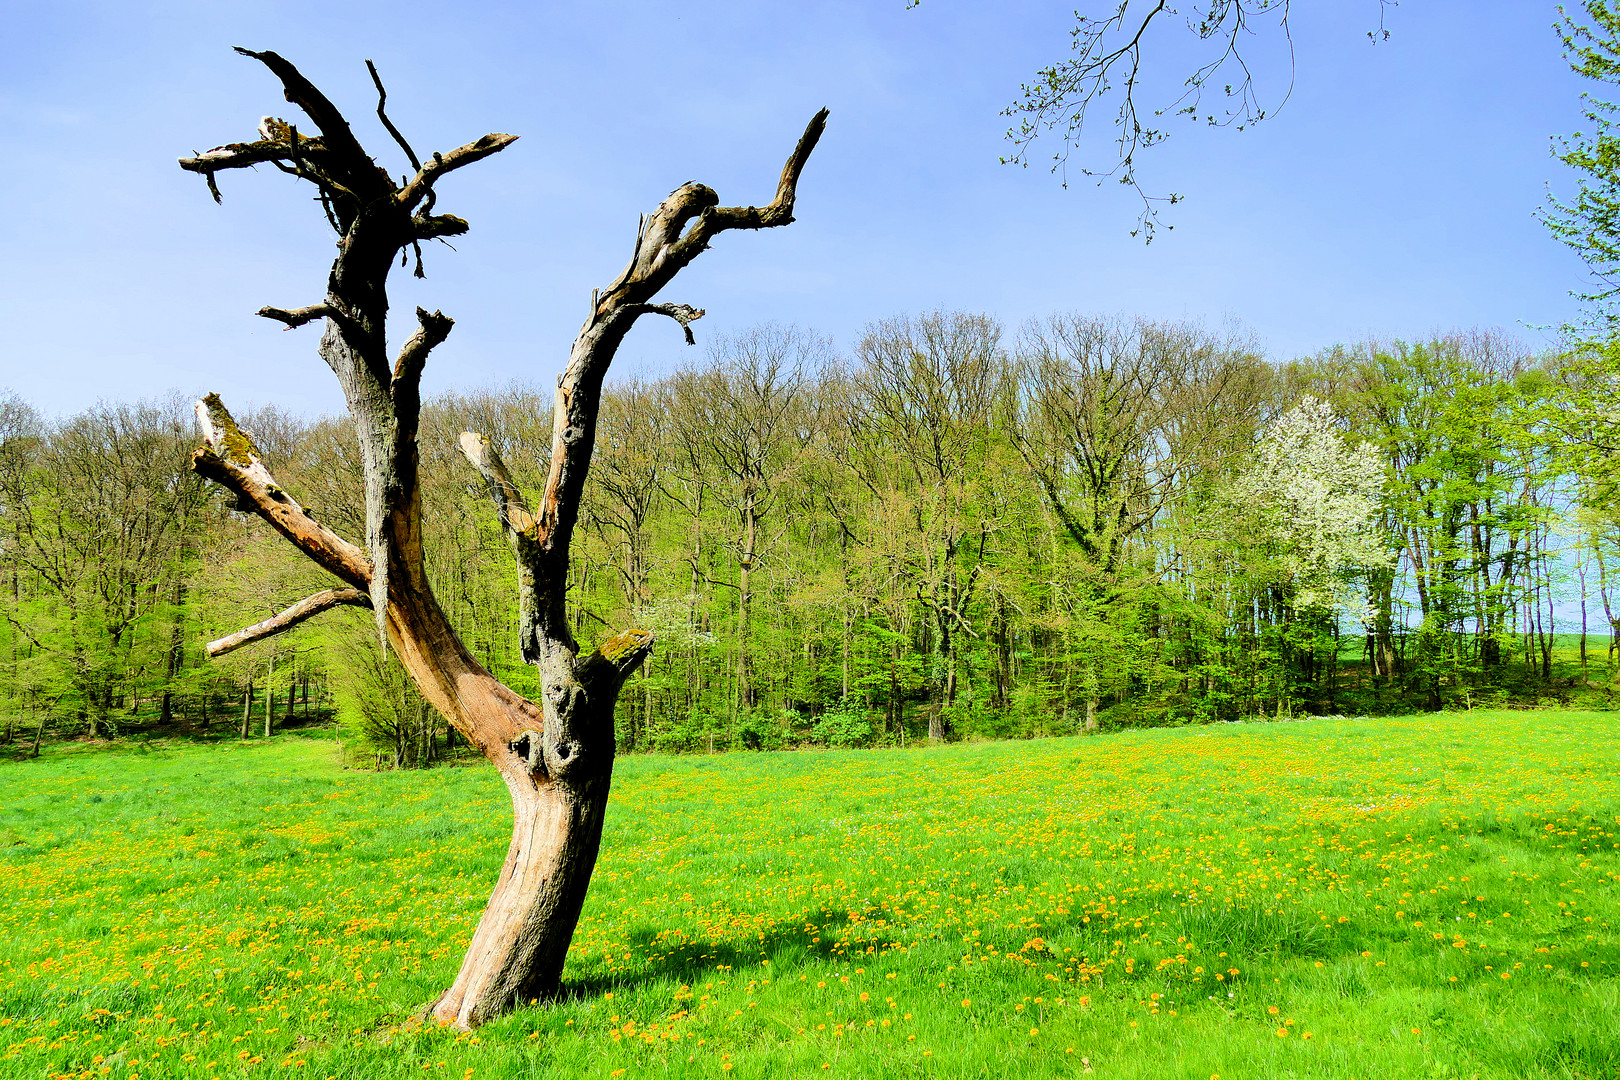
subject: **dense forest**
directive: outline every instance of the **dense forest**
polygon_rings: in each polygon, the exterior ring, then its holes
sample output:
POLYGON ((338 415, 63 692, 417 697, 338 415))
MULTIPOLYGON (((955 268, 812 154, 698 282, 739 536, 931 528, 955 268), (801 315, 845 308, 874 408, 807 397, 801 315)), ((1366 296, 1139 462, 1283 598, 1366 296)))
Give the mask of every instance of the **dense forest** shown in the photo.
MULTIPOLYGON (((1594 493, 1605 481, 1561 423, 1580 387, 1579 367, 1487 333, 1339 348, 1277 366, 1248 341, 1195 326, 1059 315, 1007 335, 992 317, 944 312, 874 324, 848 356, 814 333, 770 324, 711 344, 697 363, 662 378, 609 386, 571 575, 570 608, 581 643, 633 624, 655 631, 658 649, 622 694, 617 725, 621 749, 708 750, 1066 733, 1100 728, 1530 701, 1567 690, 1571 676, 1554 662, 1557 635, 1578 634, 1577 679, 1606 684, 1614 670, 1620 535, 1594 493)), ((158 725, 242 736, 334 714, 360 751, 403 766, 442 754, 449 732, 378 644, 366 612, 333 611, 288 634, 207 660, 203 646, 331 582, 188 466, 197 441, 190 402, 177 397, 47 419, 15 397, 0 402, 0 739, 26 745, 48 735, 106 737, 158 725)), ((515 569, 480 483, 456 447, 461 431, 485 433, 525 490, 541 489, 551 437, 551 394, 519 387, 443 396, 425 406, 420 434, 429 567, 441 602, 480 661, 518 691, 536 690, 516 651, 515 569)), ((361 467, 351 424, 264 410, 243 419, 271 469, 318 519, 350 538, 364 534, 361 467)))

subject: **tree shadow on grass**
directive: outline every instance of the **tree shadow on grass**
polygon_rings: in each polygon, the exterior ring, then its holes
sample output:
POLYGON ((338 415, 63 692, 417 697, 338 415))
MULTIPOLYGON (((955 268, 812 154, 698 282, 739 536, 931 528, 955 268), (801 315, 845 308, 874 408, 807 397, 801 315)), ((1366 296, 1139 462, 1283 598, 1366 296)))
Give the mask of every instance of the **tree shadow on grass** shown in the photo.
POLYGON ((866 949, 872 947, 874 956, 898 944, 895 932, 904 928, 892 922, 880 928, 873 926, 856 941, 842 940, 836 931, 855 922, 850 912, 818 909, 791 920, 784 920, 750 940, 719 942, 708 940, 660 940, 663 932, 648 928, 634 929, 629 936, 632 954, 643 959, 635 969, 611 974, 594 974, 576 979, 565 979, 557 997, 562 1000, 593 998, 608 990, 620 990, 670 980, 691 984, 711 973, 748 969, 784 971, 810 963, 849 963, 868 956, 866 949))

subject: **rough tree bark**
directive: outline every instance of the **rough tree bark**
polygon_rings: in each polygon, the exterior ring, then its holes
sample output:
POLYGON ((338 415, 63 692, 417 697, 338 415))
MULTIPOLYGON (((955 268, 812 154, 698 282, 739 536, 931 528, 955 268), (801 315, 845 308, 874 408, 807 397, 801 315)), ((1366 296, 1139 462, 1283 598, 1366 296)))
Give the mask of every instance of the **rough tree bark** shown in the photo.
POLYGON ((488 439, 464 433, 461 448, 482 477, 519 565, 520 652, 541 674, 540 701, 528 701, 485 671, 456 634, 434 598, 423 561, 417 445, 420 376, 429 353, 452 329, 449 317, 417 309, 417 330, 391 362, 385 350, 386 279, 393 262, 412 250, 421 275, 420 241, 465 233, 467 221, 432 211, 440 178, 506 148, 516 137, 494 133, 422 163, 384 113, 385 94, 373 68, 379 116, 416 171, 400 185, 363 150, 335 105, 276 53, 237 50, 265 64, 319 133, 308 137, 286 122, 266 116, 256 142, 230 144, 181 161, 181 167, 204 175, 217 201, 216 171, 267 163, 312 183, 340 242, 323 301, 297 309, 264 308, 258 314, 293 327, 324 320, 320 351, 344 390, 363 454, 367 532, 363 547, 344 540, 304 511, 266 470, 251 439, 213 394, 197 403, 205 444, 193 457, 194 470, 234 492, 239 507, 256 514, 346 586, 318 594, 267 621, 209 646, 213 655, 294 626, 321 611, 347 604, 373 608, 381 634, 429 702, 498 769, 513 799, 514 834, 497 883, 453 985, 424 1011, 430 1019, 468 1029, 521 1001, 555 994, 598 851, 615 750, 613 711, 620 688, 652 648, 653 634, 630 627, 581 659, 564 612, 568 554, 592 453, 602 381, 618 346, 640 315, 659 314, 675 319, 691 343, 690 323, 704 313, 684 304, 652 303, 654 296, 723 231, 790 224, 800 172, 823 131, 826 110, 813 117, 782 171, 774 201, 763 207, 722 207, 711 188, 686 182, 642 219, 629 264, 609 286, 592 294, 590 311, 558 383, 549 476, 534 510, 516 488, 488 439))

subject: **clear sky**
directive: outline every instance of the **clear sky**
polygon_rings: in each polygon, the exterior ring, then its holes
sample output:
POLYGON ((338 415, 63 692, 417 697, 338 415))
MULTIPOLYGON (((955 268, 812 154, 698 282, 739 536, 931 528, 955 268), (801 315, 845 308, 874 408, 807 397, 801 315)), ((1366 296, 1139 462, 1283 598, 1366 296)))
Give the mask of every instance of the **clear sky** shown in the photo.
MULTIPOLYGON (((374 59, 390 87, 389 114, 423 154, 499 130, 523 136, 512 148, 441 183, 439 209, 471 220, 455 252, 433 245, 425 283, 395 275, 394 308, 442 308, 458 326, 429 364, 428 391, 555 379, 595 287, 608 283, 628 258, 638 216, 688 178, 709 183, 727 203, 767 202, 786 154, 814 110, 830 107, 829 129, 801 181, 796 224, 766 233, 727 233, 661 296, 707 309, 699 340, 770 319, 815 328, 849 349, 869 321, 942 307, 992 313, 1008 327, 1059 310, 1239 324, 1276 360, 1342 342, 1477 327, 1505 328, 1539 348, 1574 311, 1583 268, 1534 218, 1547 193, 1571 184, 1549 153, 1549 136, 1579 129, 1581 84, 1561 60, 1553 3, 1540 0, 1407 0, 1387 15, 1391 39, 1373 46, 1377 0, 1298 0, 1293 24, 1298 79, 1284 109, 1248 132, 1173 125, 1171 140, 1139 159, 1146 186, 1186 194, 1151 247, 1128 235, 1138 209, 1128 191, 1001 165, 1004 108, 1034 69, 1063 55, 1075 0, 956 0, 769 3, 543 2, 523 3, 4 2, 0 51, 0 187, 7 210, 0 273, 0 383, 52 414, 95 402, 218 390, 234 408, 274 402, 304 414, 339 409, 337 387, 314 351, 318 330, 282 331, 251 314, 261 305, 296 306, 320 300, 332 238, 304 186, 273 170, 221 174, 222 207, 175 158, 225 142, 249 140, 264 113, 295 118, 266 69, 229 51, 232 45, 281 51, 342 106, 373 153, 400 172, 406 165, 377 123, 364 59, 374 59)), ((618 374, 656 374, 685 359, 678 327, 644 319, 621 352, 618 374)), ((1260 43, 1261 94, 1275 100, 1287 86, 1287 57, 1260 43)), ((1154 61, 1175 70, 1181 45, 1168 35, 1154 61)))

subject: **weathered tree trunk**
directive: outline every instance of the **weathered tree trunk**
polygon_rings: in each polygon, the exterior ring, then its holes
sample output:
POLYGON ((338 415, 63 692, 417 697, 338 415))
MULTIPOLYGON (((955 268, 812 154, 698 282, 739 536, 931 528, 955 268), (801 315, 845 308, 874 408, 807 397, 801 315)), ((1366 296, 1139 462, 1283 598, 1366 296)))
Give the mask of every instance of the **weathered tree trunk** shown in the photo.
POLYGON ((783 170, 774 201, 765 207, 722 207, 712 189, 685 183, 641 222, 630 263, 614 282, 596 294, 557 388, 549 473, 537 508, 531 510, 487 438, 465 432, 460 447, 484 481, 518 565, 519 643, 523 659, 540 670, 540 702, 531 702, 498 681, 476 661, 446 619, 428 583, 423 560, 417 446, 421 373, 431 350, 450 333, 451 319, 417 308, 418 329, 392 361, 386 353, 386 276, 394 262, 426 240, 466 232, 463 219, 431 212, 439 178, 509 146, 514 136, 493 134, 422 163, 384 114, 382 84, 374 71, 380 119, 417 171, 401 186, 363 150, 337 108, 276 53, 243 52, 267 65, 321 134, 309 138, 282 120, 264 119, 259 142, 226 145, 180 163, 210 180, 217 171, 270 162, 315 184, 340 242, 323 302, 297 309, 264 308, 259 314, 291 327, 326 321, 319 352, 339 378, 358 435, 365 478, 365 545, 349 543, 307 514, 265 469, 252 442, 213 394, 197 404, 206 444, 192 459, 196 471, 214 480, 347 586, 296 604, 270 619, 208 646, 210 656, 276 633, 340 603, 371 607, 386 641, 422 694, 500 773, 513 799, 514 830, 505 865, 455 981, 424 1013, 438 1022, 468 1029, 523 1000, 555 994, 600 844, 614 754, 613 711, 621 687, 650 651, 653 635, 630 628, 581 658, 567 616, 568 555, 594 444, 602 381, 621 341, 642 314, 674 318, 691 344, 690 323, 704 313, 686 305, 650 301, 722 231, 790 224, 798 177, 824 126, 825 110, 812 120, 783 170))
POLYGON ((591 734, 586 743, 547 749, 530 743, 541 736, 526 731, 518 743, 524 756, 554 757, 563 775, 541 779, 526 769, 502 770, 513 804, 513 834, 496 886, 453 984, 429 1009, 435 1020, 463 1027, 474 1026, 518 1002, 552 997, 558 990, 566 957, 597 859, 611 781, 614 750, 611 699, 592 702, 577 694, 556 719, 559 726, 591 734))
POLYGON ((253 699, 253 681, 250 668, 249 676, 243 699, 243 708, 240 727, 240 739, 245 741, 249 735, 249 727, 251 716, 251 707, 253 699))

